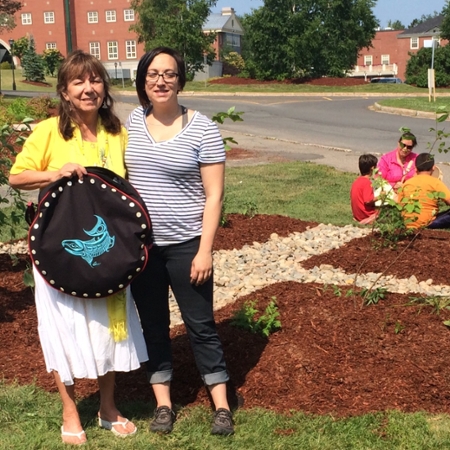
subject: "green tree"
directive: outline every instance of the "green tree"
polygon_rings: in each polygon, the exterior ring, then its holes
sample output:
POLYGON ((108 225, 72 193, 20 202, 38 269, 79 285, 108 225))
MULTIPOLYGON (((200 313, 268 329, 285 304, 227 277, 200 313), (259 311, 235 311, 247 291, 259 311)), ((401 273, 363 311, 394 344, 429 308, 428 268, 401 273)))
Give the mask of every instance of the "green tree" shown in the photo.
POLYGON ((449 40, 450 36, 450 1, 447 0, 441 14, 443 15, 443 19, 440 26, 440 34, 443 39, 445 39, 449 40))
POLYGON ((191 76, 202 67, 205 55, 210 65, 216 55, 212 46, 216 35, 203 33, 202 28, 210 12, 211 7, 215 5, 216 0, 132 0, 131 6, 137 12, 137 23, 130 28, 138 34, 139 42, 144 42, 146 51, 159 46, 167 46, 178 50, 183 56, 186 63, 186 70, 191 76))
POLYGON ((289 0, 265 0, 264 5, 243 19, 246 36, 246 53, 244 57, 246 64, 253 65, 257 77, 263 79, 279 79, 302 76, 344 76, 346 71, 356 64, 359 51, 371 45, 378 23, 372 11, 377 0, 299 0, 298 4, 289 0))
MULTIPOLYGON (((419 87, 428 87, 428 70, 431 66, 432 56, 432 48, 422 48, 415 54, 410 54, 406 69, 406 83, 418 86, 419 87)), ((435 48, 434 62, 435 76, 435 83, 436 87, 445 87, 450 85, 450 45, 446 45, 446 46, 435 48)))
POLYGON ((41 56, 36 53, 35 46, 34 38, 31 36, 29 41, 29 45, 23 56, 21 60, 21 64, 23 68, 23 73, 26 80, 36 82, 40 82, 45 81, 45 66, 41 56))
POLYGON ((406 28, 400 20, 394 20, 396 21, 389 20, 387 26, 388 28, 392 28, 394 30, 403 30, 406 28))
POLYGON ((61 54, 59 50, 55 49, 46 49, 43 53, 42 58, 46 66, 47 72, 49 75, 54 76, 54 74, 56 70, 64 59, 63 55, 61 54))
POLYGON ((0 27, 0 34, 5 31, 9 31, 13 29, 16 25, 14 18, 14 14, 22 8, 22 5, 20 1, 10 0, 0 0, 0 24, 3 24, 0 27))
POLYGON ((292 45, 289 43, 292 37, 292 4, 290 0, 266 0, 264 6, 253 11, 251 15, 245 15, 242 20, 242 24, 245 32, 243 56, 246 63, 246 68, 250 77, 261 79, 284 79, 288 77, 292 74, 294 61, 292 45))
POLYGON ((13 51, 15 56, 16 56, 20 59, 22 59, 23 55, 28 48, 30 43, 29 38, 28 39, 27 35, 16 40, 14 43, 13 51))

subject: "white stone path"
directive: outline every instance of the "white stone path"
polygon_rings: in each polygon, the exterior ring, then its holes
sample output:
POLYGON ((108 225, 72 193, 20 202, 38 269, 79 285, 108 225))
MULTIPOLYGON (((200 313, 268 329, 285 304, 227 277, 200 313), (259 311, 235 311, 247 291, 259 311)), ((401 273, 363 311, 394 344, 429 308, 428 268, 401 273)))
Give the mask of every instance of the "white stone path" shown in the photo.
MULTIPOLYGON (((313 256, 338 248, 351 240, 369 234, 371 230, 348 225, 343 227, 321 224, 302 233, 297 232, 285 237, 280 237, 274 233, 267 242, 247 245, 238 250, 221 250, 214 253, 215 286, 214 301, 217 310, 243 296, 274 283, 289 281, 309 283, 313 282, 331 285, 355 285, 362 288, 371 286, 381 273, 370 273, 360 274, 348 273, 325 264, 308 270, 302 267, 301 262, 313 256)), ((450 296, 450 286, 433 284, 433 279, 419 282, 414 275, 407 279, 399 279, 387 274, 378 280, 376 287, 384 287, 390 292, 420 294, 430 296, 450 296)), ((0 253, 25 254, 27 250, 25 240, 12 244, 0 244, 0 253)), ((173 296, 170 296, 171 324, 176 325, 182 322, 179 311, 173 296)))

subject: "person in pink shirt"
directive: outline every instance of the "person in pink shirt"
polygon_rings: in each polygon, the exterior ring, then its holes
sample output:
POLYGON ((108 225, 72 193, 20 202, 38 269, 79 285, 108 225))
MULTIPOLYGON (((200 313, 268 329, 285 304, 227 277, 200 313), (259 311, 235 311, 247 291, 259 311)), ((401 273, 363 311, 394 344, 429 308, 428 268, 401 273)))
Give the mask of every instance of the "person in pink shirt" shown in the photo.
POLYGON ((408 179, 416 174, 415 161, 417 154, 412 151, 417 144, 417 140, 414 134, 407 128, 401 128, 402 134, 398 142, 398 145, 396 149, 383 155, 378 164, 379 174, 396 190, 408 179))

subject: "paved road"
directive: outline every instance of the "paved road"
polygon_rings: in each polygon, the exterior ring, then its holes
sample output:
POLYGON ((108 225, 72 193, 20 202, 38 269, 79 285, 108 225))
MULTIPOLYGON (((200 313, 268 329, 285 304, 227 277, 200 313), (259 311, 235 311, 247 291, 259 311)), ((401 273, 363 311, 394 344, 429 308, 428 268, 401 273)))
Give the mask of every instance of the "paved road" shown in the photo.
MULTIPOLYGON (((233 123, 228 121, 220 127, 224 136, 233 136, 238 142, 239 146, 259 153, 263 159, 274 160, 282 158, 286 159, 308 161, 329 165, 341 170, 357 173, 359 154, 368 152, 381 154, 394 148, 400 134, 398 130, 401 126, 409 126, 415 133, 419 141, 418 152, 426 151, 427 142, 433 140, 428 128, 436 126, 434 120, 381 113, 369 109, 380 97, 363 98, 343 97, 332 97, 257 96, 253 97, 233 96, 217 96, 183 95, 181 101, 184 105, 201 111, 210 117, 219 111, 224 111, 235 105, 237 111, 244 111, 244 122, 233 123)), ((121 102, 117 112, 124 121, 138 100, 133 96, 122 96, 118 98, 121 102)), ((450 166, 440 165, 446 180, 450 180, 450 166)), ((437 156, 437 162, 450 162, 450 154, 437 156)))
MULTIPOLYGON (((230 106, 236 106, 236 111, 244 111, 244 122, 231 123, 227 121, 221 128, 235 132, 245 133, 260 137, 266 137, 297 142, 303 144, 310 144, 361 152, 384 153, 394 148, 399 137, 399 128, 403 126, 410 127, 416 135, 419 142, 419 151, 426 151, 427 142, 433 141, 433 136, 428 129, 435 126, 434 120, 379 113, 369 109, 380 97, 369 97, 363 98, 339 96, 326 97, 322 96, 237 96, 213 95, 205 96, 184 94, 181 100, 186 106, 199 110, 211 117, 215 112, 227 110, 230 106)), ((119 97, 122 101, 137 102, 135 97, 119 97)), ((444 155, 438 160, 450 162, 450 155, 444 155)))
MULTIPOLYGON (((394 148, 400 134, 398 130, 401 126, 409 126, 419 139, 418 151, 427 151, 427 142, 432 142, 433 136, 429 129, 436 126, 434 120, 381 113, 370 109, 375 102, 383 98, 371 96, 360 97, 340 95, 325 96, 293 95, 207 95, 186 93, 181 95, 181 102, 191 108, 200 110, 210 117, 219 111, 224 111, 234 105, 237 111, 244 111, 244 122, 233 123, 228 121, 220 127, 224 135, 234 136, 241 147, 258 152, 262 157, 291 159, 316 162, 330 165, 338 169, 357 173, 357 161, 360 154, 366 152, 381 154, 394 148)), ((125 121, 131 111, 138 103, 136 94, 116 96, 119 102, 117 110, 121 119, 125 121)), ((450 154, 437 154, 437 161, 450 163, 450 154)), ((440 165, 446 180, 450 180, 450 166, 440 165)))

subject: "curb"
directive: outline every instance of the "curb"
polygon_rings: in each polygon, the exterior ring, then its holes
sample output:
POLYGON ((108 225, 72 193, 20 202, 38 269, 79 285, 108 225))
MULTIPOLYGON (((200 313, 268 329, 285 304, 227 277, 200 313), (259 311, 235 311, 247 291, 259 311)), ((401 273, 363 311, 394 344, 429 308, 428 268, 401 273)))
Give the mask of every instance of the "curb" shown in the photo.
MULTIPOLYGON (((400 115, 403 116, 422 118, 435 119, 437 114, 433 112, 428 112, 408 109, 391 107, 380 105, 379 103, 375 102, 371 108, 376 111, 381 112, 400 115)), ((450 120, 450 117, 449 119, 446 120, 450 120)))

